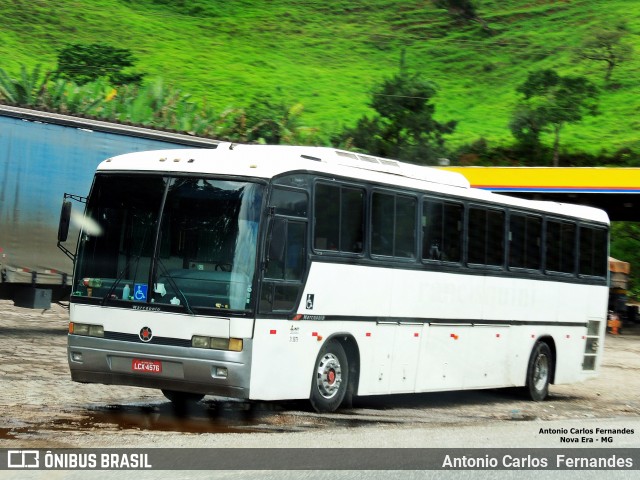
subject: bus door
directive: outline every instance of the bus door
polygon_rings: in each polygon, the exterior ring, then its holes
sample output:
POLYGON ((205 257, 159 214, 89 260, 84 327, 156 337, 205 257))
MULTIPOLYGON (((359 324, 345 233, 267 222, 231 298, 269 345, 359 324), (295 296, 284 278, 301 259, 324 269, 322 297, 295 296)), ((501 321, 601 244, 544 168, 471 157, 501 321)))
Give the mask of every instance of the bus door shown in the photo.
POLYGON ((298 189, 274 187, 269 204, 269 222, 264 256, 261 294, 259 312, 263 314, 282 312, 283 314, 292 313, 297 307, 303 287, 303 281, 307 265, 307 257, 308 195, 306 191, 298 189))

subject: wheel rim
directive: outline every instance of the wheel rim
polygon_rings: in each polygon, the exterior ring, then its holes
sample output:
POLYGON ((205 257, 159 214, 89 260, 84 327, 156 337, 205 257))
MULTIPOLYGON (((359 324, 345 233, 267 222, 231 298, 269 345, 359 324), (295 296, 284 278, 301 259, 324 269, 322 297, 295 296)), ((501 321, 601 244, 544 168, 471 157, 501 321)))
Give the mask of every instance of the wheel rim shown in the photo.
POLYGON ((332 353, 327 353, 319 361, 317 369, 317 387, 320 395, 326 399, 330 399, 338 394, 342 380, 342 375, 341 366, 337 356, 332 353))
POLYGON ((533 378, 533 382, 534 386, 537 391, 541 391, 545 389, 548 381, 549 375, 549 360, 547 356, 541 353, 536 359, 534 366, 533 378))

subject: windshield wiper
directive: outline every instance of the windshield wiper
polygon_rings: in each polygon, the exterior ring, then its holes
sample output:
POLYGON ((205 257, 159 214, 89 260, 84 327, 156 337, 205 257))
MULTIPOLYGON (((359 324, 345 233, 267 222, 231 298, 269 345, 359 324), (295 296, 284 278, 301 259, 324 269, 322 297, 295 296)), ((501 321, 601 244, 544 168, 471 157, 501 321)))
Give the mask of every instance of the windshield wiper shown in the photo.
POLYGON ((141 255, 137 256, 132 256, 119 273, 110 289, 108 291, 106 295, 102 298, 101 305, 104 306, 106 302, 111 296, 115 290, 117 286, 123 278, 125 274, 129 269, 133 260, 136 259, 136 267, 137 263, 141 257, 141 255))
POLYGON ((163 272, 170 284, 173 289, 181 296, 183 301, 184 301, 184 305, 186 309, 189 314, 194 315, 194 313, 191 308, 188 301, 186 296, 183 291, 179 288, 177 284, 165 266, 160 258, 157 258, 157 264, 161 267, 163 272))

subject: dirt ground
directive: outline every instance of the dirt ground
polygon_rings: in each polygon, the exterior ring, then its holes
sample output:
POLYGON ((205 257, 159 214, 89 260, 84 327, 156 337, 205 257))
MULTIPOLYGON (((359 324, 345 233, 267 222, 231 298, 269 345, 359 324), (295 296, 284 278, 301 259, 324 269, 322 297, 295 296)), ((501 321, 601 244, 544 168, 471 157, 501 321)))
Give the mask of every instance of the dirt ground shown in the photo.
POLYGON ((45 312, 16 308, 9 302, 0 302, 0 447, 63 448, 68 447, 128 446, 127 441, 139 445, 170 444, 178 446, 202 434, 242 433, 239 438, 249 438, 251 433, 331 432, 347 427, 354 430, 374 425, 378 428, 440 427, 450 425, 482 425, 487 422, 514 421, 546 421, 594 418, 640 418, 640 328, 628 329, 619 336, 607 335, 603 367, 599 376, 581 384, 552 386, 549 400, 537 403, 525 400, 515 392, 503 390, 369 397, 356 399, 353 408, 329 415, 318 415, 311 411, 306 402, 250 403, 207 397, 189 411, 177 412, 159 391, 139 388, 76 384, 70 380, 66 357, 67 311, 58 306, 45 312))

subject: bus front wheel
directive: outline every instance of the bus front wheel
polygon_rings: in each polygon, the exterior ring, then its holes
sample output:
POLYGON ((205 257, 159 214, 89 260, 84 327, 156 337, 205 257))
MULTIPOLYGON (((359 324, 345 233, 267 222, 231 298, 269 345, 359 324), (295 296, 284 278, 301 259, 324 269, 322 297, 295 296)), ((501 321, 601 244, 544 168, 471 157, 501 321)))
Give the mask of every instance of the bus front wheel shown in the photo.
POLYGON ((529 360, 525 390, 526 394, 534 401, 541 401, 547 398, 553 366, 553 359, 551 351, 547 343, 541 342, 537 342, 534 347, 529 360))
POLYGON ((348 358, 342 345, 338 342, 334 340, 330 340, 323 345, 316 360, 313 375, 311 387, 310 401, 314 409, 318 412, 332 412, 338 409, 344 400, 347 391, 349 378, 349 371, 348 358))
POLYGON ((203 399, 205 395, 201 394, 191 393, 178 391, 162 389, 163 395, 175 405, 178 406, 182 406, 186 405, 190 403, 196 403, 203 399))

